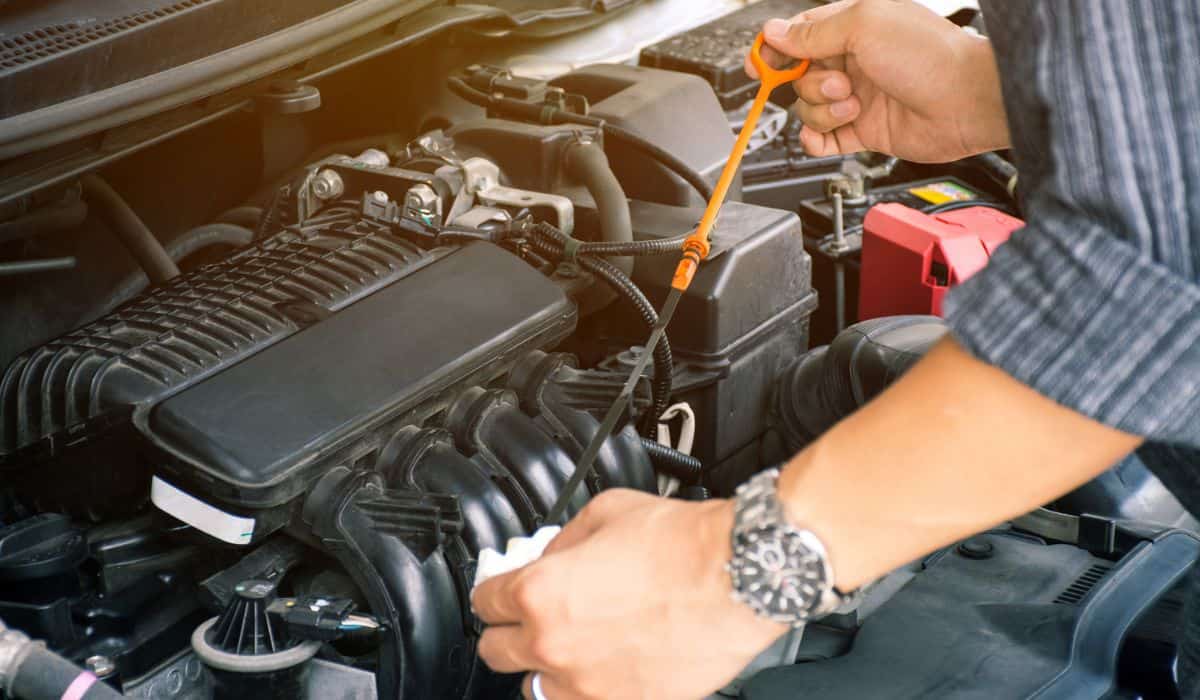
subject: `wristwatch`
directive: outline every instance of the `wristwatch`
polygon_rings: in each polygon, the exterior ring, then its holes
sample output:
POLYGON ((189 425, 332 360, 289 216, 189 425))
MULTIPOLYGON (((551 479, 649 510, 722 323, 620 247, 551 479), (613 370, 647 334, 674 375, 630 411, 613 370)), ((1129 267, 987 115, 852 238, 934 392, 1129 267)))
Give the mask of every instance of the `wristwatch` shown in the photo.
POLYGON ((837 591, 833 574, 824 545, 813 532, 795 527, 788 522, 777 494, 778 468, 760 473, 738 488, 735 497, 735 520, 732 532, 732 558, 726 567, 732 578, 734 599, 749 606, 762 617, 794 627, 800 627, 841 607, 850 597, 837 591))

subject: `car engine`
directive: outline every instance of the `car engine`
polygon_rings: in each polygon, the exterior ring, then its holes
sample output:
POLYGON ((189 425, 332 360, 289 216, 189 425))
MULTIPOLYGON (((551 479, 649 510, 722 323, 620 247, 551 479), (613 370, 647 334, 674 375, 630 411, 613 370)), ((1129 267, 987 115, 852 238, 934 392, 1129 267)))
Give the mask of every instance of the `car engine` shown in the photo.
MULTIPOLYGON (((0 358, 0 637, 41 640, 59 661, 87 669, 116 692, 139 698, 517 698, 520 678, 490 672, 474 652, 482 627, 468 600, 480 552, 541 528, 637 359, 667 293, 681 239, 693 230, 755 87, 740 71, 746 44, 767 17, 793 14, 810 3, 770 0, 738 9, 710 2, 710 22, 687 21, 640 47, 635 58, 554 69, 556 52, 581 52, 602 25, 531 35, 426 21, 426 39, 311 80, 274 80, 256 87, 254 105, 144 143, 110 164, 53 181, 0 212, 5 333, 0 358)), ((757 135, 705 262, 619 424, 568 510, 575 514, 604 489, 625 488, 696 500, 725 496, 756 471, 779 463, 884 387, 940 335, 938 299, 1021 223, 1012 165, 996 154, 938 168, 871 156, 808 158, 782 93, 757 135), (982 242, 968 261, 960 248, 915 248, 890 233, 903 225, 931 234, 947 224, 972 230, 982 242)), ((859 607, 788 639, 725 691, 726 697, 775 698, 805 687, 817 695, 882 698, 878 668, 907 667, 893 682, 918 695, 962 680, 974 651, 999 660, 987 678, 996 696, 1023 697, 1048 683, 1105 678, 1128 692, 1171 692, 1179 582, 1198 554, 1194 520, 1133 460, 1028 519, 972 539, 891 576, 869 591, 859 607), (1111 669, 1078 669, 1071 643, 1113 647, 1111 669), (960 669, 904 660, 931 638, 960 669), (1054 629, 1052 643, 1033 656, 1013 640, 1033 629, 1054 629), (966 630, 991 629, 982 650, 953 644, 966 630)), ((0 663, 0 697, 38 696, 37 685, 13 686, 0 663)), ((46 158, 28 172, 52 171, 63 159, 46 158)), ((643 16, 614 14, 632 32, 643 16)), ((14 157, 5 178, 26 167, 14 157)))

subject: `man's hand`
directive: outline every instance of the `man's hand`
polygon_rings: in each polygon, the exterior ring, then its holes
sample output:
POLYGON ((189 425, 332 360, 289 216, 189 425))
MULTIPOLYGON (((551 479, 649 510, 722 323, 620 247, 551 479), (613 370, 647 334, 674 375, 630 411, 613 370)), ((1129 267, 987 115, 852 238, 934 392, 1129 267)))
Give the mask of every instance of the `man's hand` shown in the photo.
MULTIPOLYGON (((613 490, 600 495, 554 540, 541 560, 519 571, 486 581, 475 590, 472 601, 477 614, 490 625, 480 641, 479 653, 489 666, 499 672, 540 671, 547 700, 632 700, 639 698, 694 700, 718 690, 787 629, 756 616, 749 608, 732 600, 729 574, 723 569, 731 554, 732 502, 712 501, 697 504, 668 500, 632 491, 613 490)), ((525 697, 531 697, 528 677, 525 683, 525 697)))
MULTIPOLYGON (((795 109, 804 125, 800 141, 811 155, 822 156, 871 150, 918 162, 946 162, 1009 146, 1009 134, 994 56, 989 41, 968 34, 950 22, 911 0, 844 0, 801 14, 789 21, 772 20, 763 28, 767 44, 763 57, 775 66, 799 57, 813 59, 813 68, 794 85, 799 98, 795 109)), ((756 72, 747 60, 748 73, 756 72)))

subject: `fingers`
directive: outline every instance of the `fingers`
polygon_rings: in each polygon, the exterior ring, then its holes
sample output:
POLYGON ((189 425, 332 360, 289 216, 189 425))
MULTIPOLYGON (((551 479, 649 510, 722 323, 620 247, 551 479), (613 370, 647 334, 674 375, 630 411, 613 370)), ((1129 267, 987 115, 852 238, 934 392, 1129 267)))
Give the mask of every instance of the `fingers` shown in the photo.
POLYGON ((550 556, 578 544, 614 518, 648 502, 654 502, 656 497, 630 490, 614 489, 602 493, 592 500, 564 529, 551 543, 541 560, 519 570, 491 578, 483 582, 472 591, 471 602, 477 616, 486 623, 492 625, 510 625, 523 623, 536 607, 548 583, 547 576, 551 570, 541 564, 548 561, 550 556))
POLYGON ((831 132, 852 123, 860 116, 862 110, 861 101, 856 97, 852 96, 847 99, 825 104, 811 104, 802 100, 798 101, 795 106, 795 110, 801 121, 808 128, 822 134, 831 132))
POLYGON ((529 609, 527 604, 532 596, 530 592, 529 574, 530 566, 516 571, 486 580, 474 589, 471 595, 471 602, 476 614, 481 620, 490 625, 512 625, 522 623, 529 609))
POLYGON ((478 652, 481 659, 493 670, 499 673, 515 673, 529 670, 537 667, 530 651, 531 643, 528 632, 528 627, 516 625, 507 626, 490 627, 485 630, 478 644, 478 652))
POLYGON ((867 150, 852 126, 844 126, 827 133, 821 133, 805 125, 800 132, 800 140, 805 152, 814 157, 821 157, 850 154, 867 150))
POLYGON ((855 12, 848 11, 858 3, 844 2, 822 8, 820 12, 812 11, 801 16, 798 21, 788 22, 784 20, 772 19, 764 25, 763 33, 767 45, 780 54, 794 58, 805 58, 817 60, 837 57, 851 52, 850 47, 856 27, 855 12))
MULTIPOLYGON (((843 11, 854 4, 858 0, 841 0, 796 15, 790 20, 775 19, 769 22, 783 23, 785 27, 793 24, 821 20, 843 11)), ((794 56, 780 51, 768 44, 763 47, 762 56, 769 65, 781 68, 791 61, 794 56)), ((748 54, 745 61, 745 68, 748 75, 755 80, 760 78, 748 54)), ((803 58, 812 58, 805 55, 803 58)))
POLYGON ((829 104, 848 99, 852 93, 852 87, 850 79, 846 74, 840 71, 814 69, 794 84, 797 94, 801 100, 810 104, 829 104))

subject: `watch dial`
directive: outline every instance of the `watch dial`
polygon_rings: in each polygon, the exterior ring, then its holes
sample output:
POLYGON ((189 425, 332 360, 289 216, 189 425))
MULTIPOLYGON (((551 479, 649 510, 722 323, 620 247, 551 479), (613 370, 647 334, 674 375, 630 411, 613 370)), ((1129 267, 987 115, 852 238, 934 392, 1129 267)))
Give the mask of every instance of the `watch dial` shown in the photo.
POLYGON ((735 583, 739 589, 753 597, 768 613, 795 616, 805 614, 817 604, 825 587, 824 567, 820 559, 796 533, 758 532, 758 536, 745 545, 735 583))

